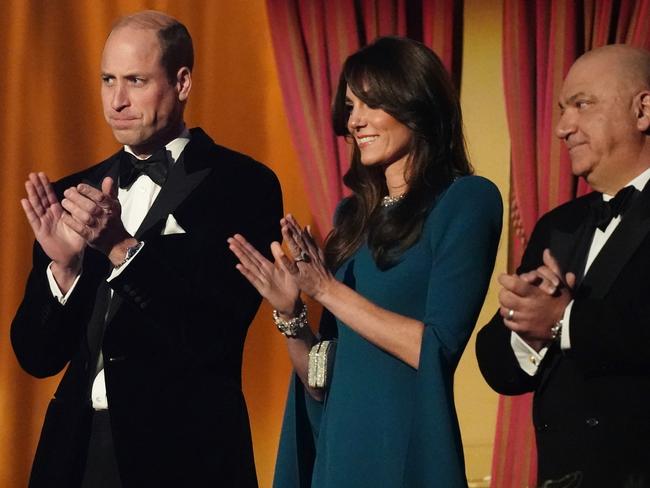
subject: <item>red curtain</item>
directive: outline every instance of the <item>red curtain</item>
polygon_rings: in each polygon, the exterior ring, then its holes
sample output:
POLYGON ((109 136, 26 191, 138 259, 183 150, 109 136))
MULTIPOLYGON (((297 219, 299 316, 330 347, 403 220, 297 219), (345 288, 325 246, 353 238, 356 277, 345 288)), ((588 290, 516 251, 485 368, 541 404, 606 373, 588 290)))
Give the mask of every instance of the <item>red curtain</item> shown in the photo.
POLYGON ((417 2, 401 0, 267 0, 267 4, 274 49, 286 110, 289 115, 293 141, 300 158, 310 208, 320 235, 325 236, 330 229, 333 212, 338 202, 345 194, 341 176, 348 170, 350 148, 344 140, 333 135, 330 119, 331 102, 343 62, 346 57, 378 36, 389 35, 407 36, 421 41, 433 48, 458 81, 462 11, 462 2, 451 0, 424 0, 417 2))
MULTIPOLYGON (((509 268, 511 273, 518 264, 534 226, 539 217, 551 209, 589 190, 584 181, 577 182, 571 173, 568 155, 561 142, 553 134, 559 116, 557 102, 563 79, 574 60, 587 50, 607 44, 624 43, 650 48, 650 0, 632 1, 596 0, 577 2, 571 0, 553 1, 505 0, 503 12, 503 66, 506 107, 511 144, 511 230, 509 252, 509 268)), ((492 469, 492 486, 503 488, 519 488, 535 486, 536 456, 531 418, 532 395, 500 397, 492 469)))

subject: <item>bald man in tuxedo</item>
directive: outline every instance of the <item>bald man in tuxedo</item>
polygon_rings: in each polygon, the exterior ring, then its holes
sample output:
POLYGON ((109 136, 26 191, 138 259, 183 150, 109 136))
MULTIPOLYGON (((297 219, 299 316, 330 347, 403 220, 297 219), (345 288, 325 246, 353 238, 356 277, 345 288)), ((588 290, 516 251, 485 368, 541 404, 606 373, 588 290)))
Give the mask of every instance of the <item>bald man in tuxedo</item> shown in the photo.
POLYGON ((480 368, 486 380, 497 391, 508 396, 534 391, 533 414, 538 451, 539 483, 557 481, 551 486, 612 487, 650 487, 650 361, 650 226, 650 156, 650 52, 621 45, 598 48, 580 57, 568 72, 560 97, 561 116, 555 133, 568 147, 573 173, 585 179, 595 191, 559 207, 542 217, 535 228, 517 273, 501 276, 500 310, 479 333, 476 346, 480 368))

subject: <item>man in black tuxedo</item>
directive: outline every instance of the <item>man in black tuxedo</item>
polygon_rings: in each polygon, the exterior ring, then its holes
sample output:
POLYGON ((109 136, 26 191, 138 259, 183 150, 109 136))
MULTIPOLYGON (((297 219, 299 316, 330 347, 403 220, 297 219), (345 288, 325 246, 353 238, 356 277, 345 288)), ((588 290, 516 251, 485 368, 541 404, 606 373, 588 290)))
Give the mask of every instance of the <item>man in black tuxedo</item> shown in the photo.
POLYGON ((247 412, 241 389, 242 350, 247 329, 261 301, 257 293, 239 274, 225 240, 236 232, 251 236, 257 248, 265 249, 279 237, 279 220, 282 215, 281 191, 275 175, 267 168, 245 156, 215 144, 201 129, 186 130, 182 115, 192 84, 193 48, 188 31, 180 22, 160 12, 144 11, 119 20, 107 39, 102 58, 102 98, 105 118, 124 149, 99 164, 51 185, 43 173, 29 175, 22 206, 36 237, 32 268, 24 298, 12 323, 11 338, 16 355, 24 370, 37 377, 49 377, 68 367, 48 409, 31 474, 30 487, 248 487, 257 486, 247 412))
POLYGON ((534 391, 533 415, 537 441, 539 482, 562 480, 551 486, 614 487, 650 487, 650 245, 650 115, 650 52, 616 44, 596 49, 579 58, 568 72, 560 97, 561 116, 555 132, 568 146, 573 174, 584 177, 595 191, 561 206, 543 216, 536 225, 516 275, 501 275, 500 310, 479 333, 476 345, 478 361, 485 380, 499 393, 513 395, 534 391))

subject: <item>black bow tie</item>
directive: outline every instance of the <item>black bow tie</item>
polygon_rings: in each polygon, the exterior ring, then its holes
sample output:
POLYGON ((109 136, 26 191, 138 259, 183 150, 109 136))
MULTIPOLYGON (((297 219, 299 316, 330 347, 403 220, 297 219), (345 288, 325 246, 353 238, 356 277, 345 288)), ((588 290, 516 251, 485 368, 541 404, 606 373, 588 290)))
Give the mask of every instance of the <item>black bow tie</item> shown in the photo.
POLYGON ((167 155, 167 150, 163 147, 151 155, 148 159, 142 160, 129 153, 124 152, 120 162, 119 188, 128 188, 142 174, 148 175, 154 183, 161 186, 165 183, 170 165, 167 155))
POLYGON ((613 218, 619 215, 623 215, 630 206, 636 197, 640 192, 633 186, 628 186, 618 191, 617 195, 608 201, 600 200, 595 203, 596 219, 596 225, 601 231, 605 230, 613 218))

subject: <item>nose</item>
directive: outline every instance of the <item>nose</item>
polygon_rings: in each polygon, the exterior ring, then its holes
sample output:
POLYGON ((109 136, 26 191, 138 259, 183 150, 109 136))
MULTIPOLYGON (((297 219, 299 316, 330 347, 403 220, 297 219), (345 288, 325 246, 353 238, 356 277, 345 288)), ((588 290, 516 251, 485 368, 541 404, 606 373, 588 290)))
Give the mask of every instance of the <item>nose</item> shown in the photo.
POLYGON ((111 108, 114 110, 119 112, 129 105, 129 101, 128 92, 126 86, 122 83, 115 83, 111 104, 111 108))
POLYGON ((366 112, 361 106, 355 106, 351 111, 348 120, 348 131, 352 132, 361 128, 365 127, 367 124, 366 116, 366 112))
POLYGON ((555 131, 556 137, 565 140, 572 134, 576 131, 576 123, 574 111, 570 109, 566 109, 561 115, 556 126, 555 131))

